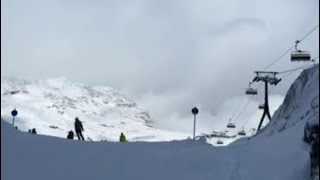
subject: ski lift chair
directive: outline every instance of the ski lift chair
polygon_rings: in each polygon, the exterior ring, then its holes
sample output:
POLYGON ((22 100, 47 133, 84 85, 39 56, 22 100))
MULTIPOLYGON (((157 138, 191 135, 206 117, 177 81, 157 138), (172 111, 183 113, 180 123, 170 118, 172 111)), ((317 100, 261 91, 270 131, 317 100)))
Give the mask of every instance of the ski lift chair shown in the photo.
POLYGON ((298 62, 301 61, 299 62, 309 61, 311 60, 311 56, 309 51, 303 51, 298 49, 297 47, 298 43, 299 43, 301 42, 297 40, 296 43, 295 47, 295 51, 292 51, 291 54, 291 61, 294 62, 294 61, 298 62))
POLYGON ((291 61, 310 61, 311 59, 311 57, 310 52, 306 51, 303 51, 299 50, 297 51, 293 51, 291 54, 291 61))
POLYGON ((247 94, 245 95, 257 95, 258 93, 256 89, 250 87, 252 83, 251 81, 249 84, 249 87, 247 88, 245 93, 247 94))
POLYGON ((217 142, 217 144, 222 145, 223 143, 223 141, 219 139, 217 142))
POLYGON ((227 124, 227 128, 236 128, 235 124, 234 124, 230 122, 227 124))
POLYGON ((238 133, 239 136, 246 136, 246 133, 243 127, 242 130, 241 129, 238 133))
MULTIPOLYGON (((227 123, 227 128, 235 128, 236 127, 234 123, 230 122, 233 120, 230 118, 228 124, 227 123)), ((226 134, 228 132, 227 129, 224 133, 226 134)))
POLYGON ((264 109, 265 108, 265 104, 263 103, 259 105, 258 108, 260 109, 264 109))
POLYGON ((252 88, 247 88, 246 91, 246 95, 257 95, 257 90, 252 88))

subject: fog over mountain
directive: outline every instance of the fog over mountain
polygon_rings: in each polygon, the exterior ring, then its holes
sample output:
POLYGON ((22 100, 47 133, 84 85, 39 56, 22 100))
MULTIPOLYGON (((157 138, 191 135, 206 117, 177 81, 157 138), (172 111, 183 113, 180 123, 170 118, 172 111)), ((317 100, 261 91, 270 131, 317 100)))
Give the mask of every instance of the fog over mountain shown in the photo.
MULTIPOLYGON (((254 77, 253 71, 262 70, 308 32, 319 22, 319 0, 281 0, 258 1, 250 0, 239 1, 235 0, 226 1, 160 0, 90 1, 59 1, 37 0, 26 1, 12 0, 3 0, 1 4, 1 43, 2 47, 1 60, 1 76, 11 76, 35 80, 60 77, 65 77, 71 81, 95 86, 100 85, 111 87, 120 91, 146 109, 158 127, 188 131, 192 130, 192 118, 190 110, 194 105, 200 108, 199 121, 199 131, 206 131, 224 128, 228 120, 235 112, 235 118, 249 98, 243 100, 243 104, 237 108, 248 84, 254 77)), ((299 73, 299 70, 284 79, 271 93, 270 102, 273 112, 281 103, 285 93, 299 73)), ((247 125, 256 126, 261 112, 256 107, 262 102, 263 92, 261 87, 258 97, 254 98, 246 110, 239 118, 238 123, 242 124, 249 118, 253 118, 247 125)), ((319 31, 318 29, 300 44, 301 49, 309 50, 314 58, 319 55, 319 31)), ((281 71, 304 65, 291 63, 288 54, 268 70, 281 71)))

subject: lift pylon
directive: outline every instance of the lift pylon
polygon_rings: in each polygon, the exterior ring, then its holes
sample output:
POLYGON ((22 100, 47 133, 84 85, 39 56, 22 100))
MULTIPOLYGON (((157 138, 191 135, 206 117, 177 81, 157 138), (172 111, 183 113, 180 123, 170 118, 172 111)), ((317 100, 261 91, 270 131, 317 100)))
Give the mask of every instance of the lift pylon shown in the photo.
POLYGON ((268 84, 275 85, 276 85, 282 80, 278 78, 275 76, 279 73, 278 72, 262 71, 255 71, 256 75, 256 76, 253 80, 253 82, 257 82, 261 81, 264 82, 265 86, 265 92, 264 105, 263 109, 264 111, 258 127, 257 131, 259 131, 264 120, 265 116, 267 116, 271 121, 271 117, 269 109, 268 98, 268 84))

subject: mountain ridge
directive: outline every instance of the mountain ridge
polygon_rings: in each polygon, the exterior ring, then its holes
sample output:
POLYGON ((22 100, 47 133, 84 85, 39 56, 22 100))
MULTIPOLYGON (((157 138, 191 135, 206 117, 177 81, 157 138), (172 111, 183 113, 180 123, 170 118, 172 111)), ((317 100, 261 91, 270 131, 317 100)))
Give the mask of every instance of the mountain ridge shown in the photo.
MULTIPOLYGON (((136 103, 112 88, 101 86, 95 86, 91 87, 80 83, 74 83, 63 77, 45 80, 30 81, 22 79, 12 78, 2 78, 1 87, 1 116, 5 119, 11 119, 10 113, 13 108, 17 108, 19 112, 16 121, 18 128, 25 131, 32 128, 39 129, 39 133, 61 137, 66 137, 66 132, 73 129, 73 121, 75 117, 79 117, 83 121, 85 128, 89 130, 87 134, 90 139, 95 140, 118 140, 118 135, 122 132, 129 135, 138 133, 140 135, 130 140, 141 140, 141 137, 149 137, 148 140, 156 137, 155 133, 163 130, 155 128, 148 112, 139 107, 136 103), (103 131, 111 130, 112 132, 107 134, 103 131), (147 133, 142 132, 147 130, 147 133)), ((172 139, 165 135, 161 140, 172 139)), ((160 134, 169 133, 164 130, 160 134)), ((183 133, 177 136, 181 138, 183 133)), ((183 138, 187 137, 184 133, 183 138)))

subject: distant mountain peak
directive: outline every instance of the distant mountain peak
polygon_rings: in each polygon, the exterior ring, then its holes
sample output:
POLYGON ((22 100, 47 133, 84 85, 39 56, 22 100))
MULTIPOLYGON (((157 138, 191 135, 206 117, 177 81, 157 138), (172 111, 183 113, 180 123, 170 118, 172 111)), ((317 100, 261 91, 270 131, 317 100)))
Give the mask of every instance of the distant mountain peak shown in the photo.
MULTIPOLYGON (((153 140, 171 140, 176 136, 167 136, 168 132, 157 129, 153 127, 150 115, 133 101, 112 88, 102 86, 92 87, 84 84, 72 82, 66 78, 61 77, 44 80, 33 81, 21 80, 17 78, 6 78, 1 84, 1 116, 5 119, 11 121, 11 110, 15 107, 19 111, 19 115, 17 116, 16 123, 20 130, 26 131, 32 128, 36 128, 38 133, 61 137, 66 137, 66 133, 73 128, 74 118, 78 117, 83 121, 88 138, 95 140, 118 140, 118 135, 122 132, 130 134, 132 139, 143 140, 143 137, 154 137, 153 140)), ((187 137, 185 134, 182 136, 181 133, 178 137, 187 137)))

